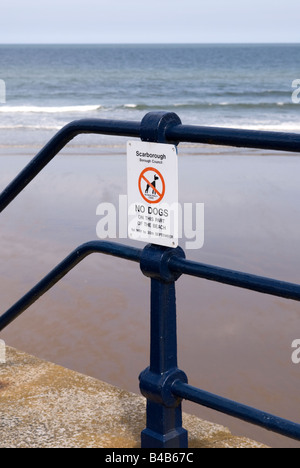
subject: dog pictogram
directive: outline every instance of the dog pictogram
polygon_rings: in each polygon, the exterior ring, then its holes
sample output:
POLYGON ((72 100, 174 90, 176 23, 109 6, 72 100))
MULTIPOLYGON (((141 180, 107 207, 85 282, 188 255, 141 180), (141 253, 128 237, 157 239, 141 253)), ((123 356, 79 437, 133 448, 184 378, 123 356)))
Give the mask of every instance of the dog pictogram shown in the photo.
POLYGON ((166 188, 164 179, 161 173, 157 169, 153 168, 146 168, 141 173, 138 181, 139 191, 143 199, 148 203, 159 203, 164 198, 166 188))

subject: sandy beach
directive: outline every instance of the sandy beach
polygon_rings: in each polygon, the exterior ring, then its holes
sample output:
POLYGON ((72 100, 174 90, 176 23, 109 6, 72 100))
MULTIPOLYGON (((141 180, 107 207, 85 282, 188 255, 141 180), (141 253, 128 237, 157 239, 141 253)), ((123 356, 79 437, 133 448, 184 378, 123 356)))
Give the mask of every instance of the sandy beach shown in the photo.
MULTIPOLYGON (((183 276, 177 283, 179 365, 187 374, 192 385, 295 421, 299 418, 300 399, 298 382, 300 367, 291 362, 291 343, 299 337, 299 307, 297 303, 183 276)), ((300 263, 299 236, 300 227, 299 184, 300 156, 231 149, 181 146, 179 150, 180 202, 205 203, 205 244, 201 250, 189 250, 185 253, 189 259, 292 282, 300 282, 300 263)), ((9 345, 132 391, 138 392, 138 375, 149 363, 149 282, 139 271, 138 265, 97 255, 88 258, 0 335, 9 345)), ((96 207, 102 202, 118 204, 118 196, 126 193, 126 169, 125 146, 111 150, 104 149, 98 156, 87 149, 75 152, 70 148, 52 162, 20 196, 1 215, 0 246, 1 310, 2 314, 75 248, 82 243, 96 239, 96 207)), ((233 432, 255 439, 272 446, 300 447, 298 443, 191 404, 184 404, 184 410, 229 426, 233 432)), ((0 159, 0 192, 32 157, 28 155, 10 154, 3 147, 0 159)), ((124 239, 115 239, 119 242, 142 246, 124 239)))

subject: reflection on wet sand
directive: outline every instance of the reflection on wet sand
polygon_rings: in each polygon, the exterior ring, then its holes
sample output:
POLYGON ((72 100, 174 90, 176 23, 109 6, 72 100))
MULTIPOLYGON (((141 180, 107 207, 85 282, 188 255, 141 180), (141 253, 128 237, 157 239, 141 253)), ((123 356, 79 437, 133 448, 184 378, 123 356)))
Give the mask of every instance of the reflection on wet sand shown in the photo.
MULTIPOLYGON (((177 282, 179 365, 188 374, 190 384, 292 420, 300 420, 299 405, 299 367, 291 362, 291 343, 299 337, 299 307, 297 303, 192 278, 183 277, 177 282)), ((300 157, 292 155, 260 155, 256 152, 245 152, 239 157, 219 149, 214 155, 205 150, 202 155, 180 153, 180 202, 205 203, 205 243, 203 249, 186 251, 188 259, 294 282, 300 282, 299 260, 300 252, 298 241, 300 229, 299 181, 300 157)), ((0 335, 10 345, 138 393, 138 375, 149 363, 149 281, 140 273, 138 265, 96 254, 89 257, 0 335)), ((1 313, 5 311, 76 247, 82 243, 96 238, 96 207, 102 202, 118 203, 119 194, 126 194, 126 162, 124 156, 95 156, 65 155, 56 159, 38 177, 1 215, 0 245, 1 313)), ((194 405, 185 404, 184 409, 209 419, 229 425, 233 432, 241 433, 273 446, 300 446, 296 443, 194 405)), ((0 156, 0 191, 27 162, 28 158, 17 156, 0 156)), ((123 238, 117 242, 136 244, 123 238)))

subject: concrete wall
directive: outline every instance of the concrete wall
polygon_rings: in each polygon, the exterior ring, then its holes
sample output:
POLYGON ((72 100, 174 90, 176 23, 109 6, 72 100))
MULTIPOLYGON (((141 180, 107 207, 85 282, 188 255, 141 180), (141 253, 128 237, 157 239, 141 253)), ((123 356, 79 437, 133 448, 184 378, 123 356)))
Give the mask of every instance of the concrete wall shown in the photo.
MULTIPOLYGON (((143 397, 128 392, 92 378, 39 359, 9 347, 6 348, 6 360, 2 349, 2 360, 7 362, 0 364, 0 425, 1 433, 0 448, 140 448, 140 433, 145 427, 145 401, 143 397)), ((227 428, 201 420, 195 416, 184 414, 184 426, 189 432, 189 448, 267 448, 263 445, 244 438, 233 436, 227 428)))

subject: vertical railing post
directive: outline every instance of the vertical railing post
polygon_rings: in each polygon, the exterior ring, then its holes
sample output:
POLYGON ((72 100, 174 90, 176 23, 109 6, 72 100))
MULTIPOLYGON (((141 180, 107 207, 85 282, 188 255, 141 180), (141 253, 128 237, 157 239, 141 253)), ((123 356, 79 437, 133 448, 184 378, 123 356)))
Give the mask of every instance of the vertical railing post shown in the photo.
MULTIPOLYGON (((141 260, 141 270, 146 276, 151 278, 151 332, 150 367, 140 374, 140 388, 142 393, 147 399, 147 428, 142 432, 141 441, 143 448, 184 448, 188 447, 187 431, 182 428, 182 416, 181 399, 172 395, 172 386, 174 382, 180 380, 187 383, 186 375, 177 368, 177 336, 175 282, 180 276, 169 271, 168 262, 171 256, 176 255, 180 257, 186 256, 181 248, 174 249, 151 245, 144 249, 141 260)), ((147 113, 141 123, 140 133, 142 141, 178 144, 178 142, 167 141, 166 134, 168 129, 181 124, 181 120, 176 113, 156 112, 147 113)))
POLYGON ((181 257, 185 256, 182 248, 172 249, 158 246, 150 245, 144 249, 141 259, 141 268, 143 273, 151 279, 151 329, 150 366, 140 374, 140 386, 141 392, 147 399, 147 426, 141 437, 142 448, 188 448, 188 442, 187 432, 182 426, 182 414, 181 399, 172 394, 172 385, 179 380, 187 384, 187 377, 177 366, 177 335, 176 312, 175 282, 180 275, 175 275, 168 270, 168 260, 175 255, 181 257))

